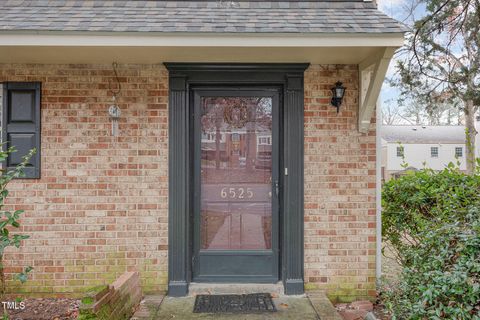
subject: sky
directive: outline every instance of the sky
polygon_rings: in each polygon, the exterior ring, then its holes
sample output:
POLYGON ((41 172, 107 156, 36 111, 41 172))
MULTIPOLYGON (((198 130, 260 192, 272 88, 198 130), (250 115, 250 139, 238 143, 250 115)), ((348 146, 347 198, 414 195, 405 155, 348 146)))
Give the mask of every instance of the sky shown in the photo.
MULTIPOLYGON (((399 21, 403 21, 406 19, 403 7, 408 0, 378 0, 378 9, 382 11, 391 17, 399 21)), ((382 104, 388 103, 385 101, 391 100, 395 100, 399 96, 399 92, 397 88, 392 87, 385 81, 382 87, 381 97, 382 104)), ((391 62, 388 69, 387 73, 386 78, 390 78, 395 74, 395 69, 396 59, 394 58, 391 62)))
MULTIPOLYGON (((408 15, 408 11, 407 9, 413 0, 377 0, 378 5, 378 9, 382 11, 389 16, 399 21, 407 24, 411 24, 412 17, 408 15)), ((400 93, 398 89, 390 86, 388 82, 384 81, 381 93, 381 97, 382 105, 389 103, 395 104, 398 97, 400 93)), ((387 72, 386 79, 393 77, 395 73, 396 57, 394 57, 391 62, 387 72)), ((425 12, 425 8, 420 7, 415 10, 414 14, 416 18, 420 17, 425 12)))
MULTIPOLYGON (((408 25, 413 25, 413 21, 418 20, 426 15, 425 1, 419 0, 377 0, 378 5, 378 9, 382 11, 389 16, 408 25), (409 9, 413 4, 417 5, 411 14, 409 9)), ((397 88, 390 86, 388 80, 395 76, 396 66, 398 58, 397 54, 391 61, 386 75, 386 79, 383 84, 381 93, 380 100, 384 109, 390 104, 395 109, 400 92, 397 88)), ((463 54, 465 50, 462 45, 458 46, 454 45, 450 48, 455 55, 459 54, 459 55, 463 54)), ((397 118, 398 124, 407 124, 413 119, 397 118)), ((444 122, 447 121, 445 113, 440 120, 444 122)), ((455 116, 449 119, 455 121, 455 116)), ((423 118, 424 123, 427 119, 423 118)))

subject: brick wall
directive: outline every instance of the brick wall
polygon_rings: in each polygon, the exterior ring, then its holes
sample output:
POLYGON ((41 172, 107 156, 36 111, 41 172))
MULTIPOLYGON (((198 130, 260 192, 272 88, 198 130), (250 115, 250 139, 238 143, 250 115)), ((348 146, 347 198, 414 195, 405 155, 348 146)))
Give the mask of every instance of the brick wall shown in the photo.
POLYGON ((313 65, 305 72, 305 280, 308 288, 319 288, 327 290, 330 297, 348 300, 360 297, 374 296, 375 282, 375 130, 374 118, 369 135, 359 133, 357 129, 358 115, 358 69, 356 65, 331 65, 325 66, 313 65), (348 88, 339 115, 330 104, 331 94, 330 89, 338 79, 348 88))
MULTIPOLYGON (((19 272, 18 266, 30 265, 35 268, 29 281, 20 289, 35 292, 76 292, 92 286, 111 282, 125 271, 140 271, 144 291, 165 290, 167 275, 167 129, 168 72, 160 65, 120 65, 119 72, 122 89, 117 101, 122 111, 119 128, 120 134, 117 140, 111 136, 111 124, 107 110, 112 101, 108 83, 115 89, 115 78, 110 65, 0 65, 0 81, 42 81, 42 157, 41 180, 20 180, 12 184, 9 202, 17 204, 15 209, 24 209, 23 230, 32 237, 25 242, 21 249, 9 250, 6 256, 8 271, 19 272)), ((16 282, 9 286, 17 292, 16 282)))
MULTIPOLYGON (((29 282, 20 288, 35 292, 81 292, 86 287, 109 283, 125 271, 140 271, 144 291, 165 290, 167 277, 167 127, 168 73, 161 65, 120 65, 119 70, 122 91, 118 99, 122 112, 119 137, 115 140, 110 134, 111 124, 106 111, 110 104, 109 81, 114 87, 115 79, 110 65, 0 65, 0 81, 42 81, 42 178, 38 180, 21 180, 11 185, 12 195, 9 202, 26 211, 23 221, 24 231, 32 236, 20 250, 10 250, 6 258, 14 265, 8 271, 19 271, 18 266, 32 265, 35 269, 29 282)), ((356 66, 313 65, 305 73, 305 278, 308 288, 328 289, 330 296, 346 299, 374 294, 375 240, 375 142, 374 129, 367 135, 357 133, 358 73, 356 66), (348 90, 339 115, 330 104, 330 88, 338 80, 343 81, 348 90)))

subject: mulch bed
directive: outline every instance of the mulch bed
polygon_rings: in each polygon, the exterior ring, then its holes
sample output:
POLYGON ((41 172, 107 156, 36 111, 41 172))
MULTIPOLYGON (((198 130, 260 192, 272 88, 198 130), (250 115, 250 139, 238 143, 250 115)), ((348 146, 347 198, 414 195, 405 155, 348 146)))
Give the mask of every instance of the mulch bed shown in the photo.
MULTIPOLYGON (((79 311, 79 305, 80 301, 75 299, 61 298, 30 298, 22 300, 26 307, 22 310, 7 310, 11 320, 66 320, 77 319, 79 311)), ((3 298, 4 301, 15 301, 15 299, 7 299, 3 298)))

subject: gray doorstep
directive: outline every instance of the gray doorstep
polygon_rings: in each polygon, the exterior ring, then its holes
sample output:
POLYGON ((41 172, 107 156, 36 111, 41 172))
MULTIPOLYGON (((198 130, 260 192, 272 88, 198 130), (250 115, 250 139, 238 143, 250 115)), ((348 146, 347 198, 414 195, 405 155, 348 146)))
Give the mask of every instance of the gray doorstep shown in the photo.
POLYGON ((201 294, 239 294, 262 293, 270 293, 274 295, 280 296, 284 294, 283 282, 279 282, 274 284, 263 284, 261 283, 257 284, 253 283, 243 284, 221 283, 191 283, 189 286, 189 296, 195 296, 201 294))
MULTIPOLYGON (((278 311, 274 313, 246 314, 195 314, 192 312, 195 299, 194 295, 181 298, 163 297, 162 295, 152 296, 146 296, 138 310, 131 319, 134 320, 166 320, 213 319, 252 320, 286 319, 295 320, 343 320, 336 311, 332 304, 321 291, 308 291, 307 295, 299 296, 285 296, 269 290, 263 292, 271 292, 273 297, 274 302, 278 311)), ((211 290, 217 294, 240 293, 251 293, 246 287, 241 288, 242 292, 233 292, 226 289, 229 285, 223 288, 217 284, 215 289, 211 290)), ((196 287, 197 291, 201 287, 196 287)))
POLYGON ((195 297, 175 298, 166 297, 163 301, 158 311, 156 319, 160 320, 177 319, 187 320, 192 319, 221 319, 252 320, 287 319, 296 320, 300 319, 305 320, 318 320, 319 318, 316 313, 309 300, 305 297, 289 297, 283 296, 273 299, 278 312, 268 312, 256 314, 212 314, 192 313, 195 297))

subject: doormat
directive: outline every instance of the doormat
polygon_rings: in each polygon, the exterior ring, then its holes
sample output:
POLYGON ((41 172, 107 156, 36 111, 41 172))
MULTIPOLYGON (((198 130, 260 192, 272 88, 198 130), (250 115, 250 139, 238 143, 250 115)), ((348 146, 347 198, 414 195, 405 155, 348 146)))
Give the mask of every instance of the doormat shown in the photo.
POLYGON ((230 295, 197 295, 195 301, 193 313, 250 313, 273 312, 277 311, 269 293, 256 293, 254 294, 230 295))

